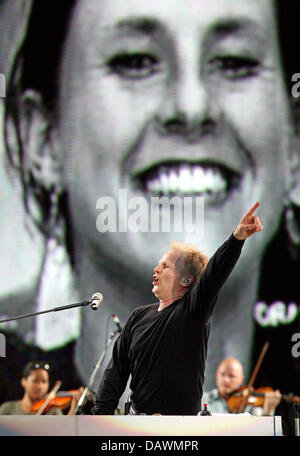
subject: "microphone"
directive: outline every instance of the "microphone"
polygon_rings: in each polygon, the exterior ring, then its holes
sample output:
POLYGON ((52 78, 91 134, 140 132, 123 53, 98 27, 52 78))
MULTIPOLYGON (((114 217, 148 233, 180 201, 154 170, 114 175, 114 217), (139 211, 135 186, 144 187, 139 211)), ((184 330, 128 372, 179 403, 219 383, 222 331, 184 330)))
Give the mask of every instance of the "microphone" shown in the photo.
POLYGON ((120 321, 117 315, 113 314, 112 313, 112 318, 118 329, 118 332, 122 333, 120 332, 122 332, 122 328, 120 324, 120 321))
POLYGON ((100 305, 101 304, 103 300, 103 295, 99 292, 97 292, 93 294, 91 300, 91 307, 93 310, 97 310, 100 305))

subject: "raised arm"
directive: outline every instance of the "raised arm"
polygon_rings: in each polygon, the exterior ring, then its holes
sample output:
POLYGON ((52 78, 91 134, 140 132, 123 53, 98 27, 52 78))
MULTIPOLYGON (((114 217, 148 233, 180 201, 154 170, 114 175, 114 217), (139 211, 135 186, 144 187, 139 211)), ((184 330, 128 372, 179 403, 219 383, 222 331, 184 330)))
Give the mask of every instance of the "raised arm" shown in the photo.
POLYGON ((255 210, 259 207, 258 201, 246 214, 241 220, 232 234, 222 245, 211 258, 199 281, 191 291, 188 297, 190 309, 197 314, 203 323, 209 322, 215 305, 216 299, 220 290, 232 271, 240 255, 245 239, 262 230, 262 225, 258 216, 254 215, 255 210))

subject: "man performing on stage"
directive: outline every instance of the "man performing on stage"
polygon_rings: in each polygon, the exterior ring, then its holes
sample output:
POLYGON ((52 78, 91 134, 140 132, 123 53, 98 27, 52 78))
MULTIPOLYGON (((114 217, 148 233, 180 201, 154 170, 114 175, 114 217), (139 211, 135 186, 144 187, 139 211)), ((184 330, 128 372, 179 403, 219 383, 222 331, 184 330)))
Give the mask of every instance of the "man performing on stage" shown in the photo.
POLYGON ((132 313, 114 346, 112 358, 104 374, 98 390, 93 414, 114 414, 130 374, 132 378, 130 385, 132 405, 131 414, 196 415, 201 407, 207 346, 212 315, 219 291, 233 269, 240 255, 244 240, 263 229, 259 216, 253 214, 259 205, 258 201, 242 219, 231 236, 209 260, 203 253, 192 247, 173 243, 171 250, 165 254, 154 269, 153 284, 153 293, 159 299, 158 303, 138 307, 132 313))

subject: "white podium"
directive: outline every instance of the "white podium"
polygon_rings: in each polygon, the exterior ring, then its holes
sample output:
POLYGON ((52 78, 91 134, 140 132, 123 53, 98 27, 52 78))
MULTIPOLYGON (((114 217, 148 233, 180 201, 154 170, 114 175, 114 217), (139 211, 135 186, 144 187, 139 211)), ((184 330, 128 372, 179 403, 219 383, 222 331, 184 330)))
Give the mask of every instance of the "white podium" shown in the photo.
POLYGON ((70 416, 57 416, 53 415, 43 416, 0 416, 0 436, 273 436, 282 436, 281 417, 260 417, 228 414, 220 416, 116 416, 92 416, 88 415, 70 416))

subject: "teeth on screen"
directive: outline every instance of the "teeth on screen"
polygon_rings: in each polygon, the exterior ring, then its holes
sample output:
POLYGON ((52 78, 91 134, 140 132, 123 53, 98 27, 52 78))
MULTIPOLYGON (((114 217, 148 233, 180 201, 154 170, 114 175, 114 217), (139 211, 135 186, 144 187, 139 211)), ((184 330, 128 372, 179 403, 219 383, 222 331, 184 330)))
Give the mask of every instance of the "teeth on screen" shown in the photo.
POLYGON ((194 192, 199 192, 204 191, 203 184, 203 182, 205 178, 205 173, 202 167, 196 166, 195 165, 193 172, 192 178, 193 180, 193 184, 192 182, 194 192))
POLYGON ((193 193, 216 193, 225 191, 227 187, 227 183, 222 173, 216 168, 203 167, 199 165, 181 165, 181 166, 169 168, 163 167, 159 168, 156 176, 147 181, 147 190, 152 193, 161 193, 163 194, 178 193, 188 194, 193 193))
POLYGON ((173 170, 172 169, 169 173, 168 177, 169 181, 169 187, 171 192, 177 192, 179 188, 179 181, 177 173, 173 170))
POLYGON ((189 168, 185 167, 183 168, 181 168, 179 175, 179 188, 181 192, 183 192, 190 193, 192 190, 192 178, 191 171, 189 168))
POLYGON ((162 171, 159 176, 159 181, 161 185, 161 191, 166 194, 169 193, 170 186, 169 184, 169 180, 168 176, 165 171, 162 171))

